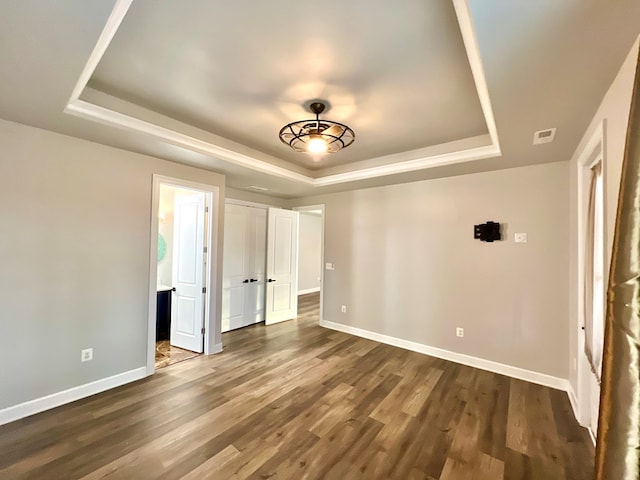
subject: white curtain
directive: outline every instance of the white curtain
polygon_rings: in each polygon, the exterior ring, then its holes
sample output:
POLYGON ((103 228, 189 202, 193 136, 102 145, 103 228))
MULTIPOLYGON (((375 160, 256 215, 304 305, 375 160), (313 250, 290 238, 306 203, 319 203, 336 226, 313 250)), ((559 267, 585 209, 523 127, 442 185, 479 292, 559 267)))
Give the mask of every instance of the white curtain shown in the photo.
POLYGON ((602 365, 602 356, 604 337, 604 254, 602 166, 601 162, 597 162, 591 169, 591 175, 587 216, 585 255, 584 286, 584 318, 585 340, 585 353, 595 377, 600 381, 602 365))

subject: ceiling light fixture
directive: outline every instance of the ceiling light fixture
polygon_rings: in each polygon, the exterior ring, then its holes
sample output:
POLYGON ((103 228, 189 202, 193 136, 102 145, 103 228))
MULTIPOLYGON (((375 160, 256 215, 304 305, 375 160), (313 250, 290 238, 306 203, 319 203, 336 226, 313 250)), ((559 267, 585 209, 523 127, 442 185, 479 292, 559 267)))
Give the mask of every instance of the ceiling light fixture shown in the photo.
POLYGON ((309 108, 316 116, 315 120, 303 120, 287 124, 279 131, 279 137, 282 142, 288 145, 296 152, 305 152, 313 154, 335 153, 342 149, 347 147, 353 143, 355 139, 355 134, 353 130, 346 125, 340 123, 327 120, 319 120, 319 114, 325 110, 326 106, 323 102, 314 102, 310 104, 309 108))

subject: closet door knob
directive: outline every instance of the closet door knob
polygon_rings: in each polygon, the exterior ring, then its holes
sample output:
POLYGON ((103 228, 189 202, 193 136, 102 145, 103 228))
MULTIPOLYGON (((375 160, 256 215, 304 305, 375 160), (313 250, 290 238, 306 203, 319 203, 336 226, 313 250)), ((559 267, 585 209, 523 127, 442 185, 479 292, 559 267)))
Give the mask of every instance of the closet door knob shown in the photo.
POLYGON ((269 283, 277 281, 275 280, 270 278, 269 280, 268 278, 268 281, 269 283))
POLYGON ((244 284, 249 283, 249 280, 248 279, 244 279, 242 283, 244 284))
POLYGON ((252 279, 254 278, 250 279, 250 281, 251 283, 259 281, 256 279, 252 279))

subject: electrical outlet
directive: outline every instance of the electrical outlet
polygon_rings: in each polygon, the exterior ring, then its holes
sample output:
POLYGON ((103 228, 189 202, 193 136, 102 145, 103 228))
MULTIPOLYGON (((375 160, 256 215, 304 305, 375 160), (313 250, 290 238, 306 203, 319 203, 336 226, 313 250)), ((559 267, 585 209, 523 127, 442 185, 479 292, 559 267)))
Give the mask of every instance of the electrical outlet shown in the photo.
POLYGON ((456 330, 456 336, 459 337, 464 337, 464 328, 460 327, 457 327, 456 330))
POLYGON ((83 349, 81 352, 81 362, 85 362, 90 361, 93 359, 93 351, 92 347, 87 349, 83 349))
POLYGON ((341 307, 341 311, 342 313, 346 313, 347 312, 347 308, 346 305, 342 305, 341 307))

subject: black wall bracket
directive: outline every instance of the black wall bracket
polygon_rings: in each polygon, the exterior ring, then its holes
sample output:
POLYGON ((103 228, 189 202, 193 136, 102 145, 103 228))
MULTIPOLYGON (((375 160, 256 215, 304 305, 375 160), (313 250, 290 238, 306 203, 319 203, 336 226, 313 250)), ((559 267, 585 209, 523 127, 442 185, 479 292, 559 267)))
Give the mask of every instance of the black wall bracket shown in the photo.
POLYGON ((480 239, 481 241, 488 242, 498 241, 501 240, 500 223, 496 222, 488 221, 484 224, 474 225, 474 239, 480 239))

